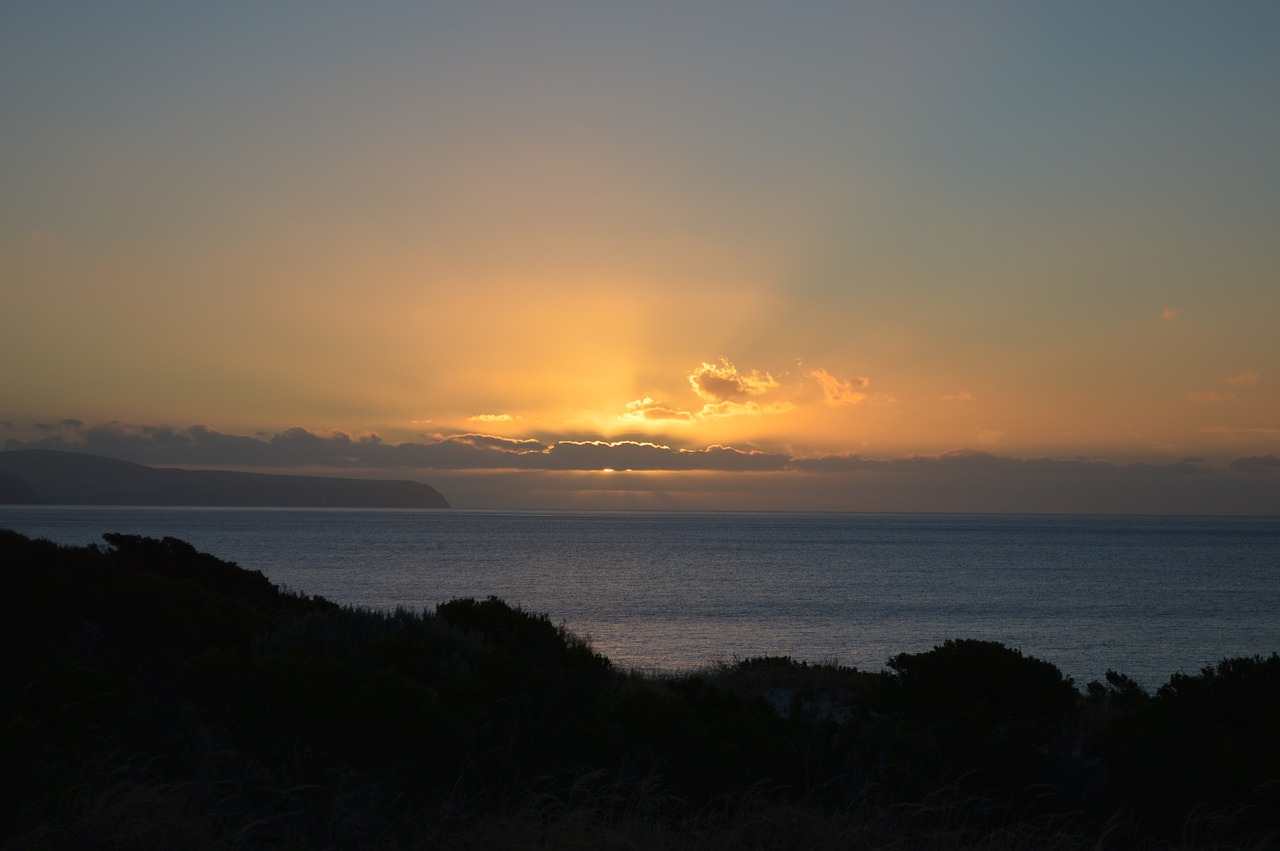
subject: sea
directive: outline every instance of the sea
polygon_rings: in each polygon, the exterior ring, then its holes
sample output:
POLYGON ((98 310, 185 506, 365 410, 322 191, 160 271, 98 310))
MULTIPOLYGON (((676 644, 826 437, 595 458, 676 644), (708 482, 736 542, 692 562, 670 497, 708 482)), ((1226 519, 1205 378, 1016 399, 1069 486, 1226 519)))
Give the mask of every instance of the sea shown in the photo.
POLYGON ((277 585, 361 608, 427 610, 454 598, 496 596, 585 637, 617 666, 657 673, 687 672, 766 654, 880 671, 895 653, 924 651, 956 637, 996 641, 1056 665, 1080 686, 1114 669, 1153 690, 1176 673, 1194 674, 1224 658, 1280 652, 1280 518, 691 512, 382 510, 0 506, 0 527, 71 546, 98 542, 108 532, 180 538, 207 552, 264 574, 277 585))

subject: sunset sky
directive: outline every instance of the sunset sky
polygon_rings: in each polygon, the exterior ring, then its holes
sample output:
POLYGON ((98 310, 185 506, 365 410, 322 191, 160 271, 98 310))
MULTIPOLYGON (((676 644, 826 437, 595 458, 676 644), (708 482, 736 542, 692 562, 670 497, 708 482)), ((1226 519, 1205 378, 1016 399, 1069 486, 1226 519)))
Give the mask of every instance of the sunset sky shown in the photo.
POLYGON ((418 479, 436 485, 458 508, 643 508, 1280 513, 1280 4, 1168 2, 716 2, 4 3, 0 23, 0 446, 80 449, 155 464, 418 479))

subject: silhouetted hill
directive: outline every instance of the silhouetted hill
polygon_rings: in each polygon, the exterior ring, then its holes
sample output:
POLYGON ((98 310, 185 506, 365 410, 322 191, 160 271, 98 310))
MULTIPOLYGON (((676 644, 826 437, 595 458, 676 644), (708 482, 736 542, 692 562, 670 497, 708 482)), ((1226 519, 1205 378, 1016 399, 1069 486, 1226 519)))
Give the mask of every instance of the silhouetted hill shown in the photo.
POLYGON ((85 453, 40 450, 0 451, 0 504, 215 506, 373 508, 446 508, 450 505, 440 493, 427 484, 409 481, 344 479, 340 478, 158 468, 85 453))

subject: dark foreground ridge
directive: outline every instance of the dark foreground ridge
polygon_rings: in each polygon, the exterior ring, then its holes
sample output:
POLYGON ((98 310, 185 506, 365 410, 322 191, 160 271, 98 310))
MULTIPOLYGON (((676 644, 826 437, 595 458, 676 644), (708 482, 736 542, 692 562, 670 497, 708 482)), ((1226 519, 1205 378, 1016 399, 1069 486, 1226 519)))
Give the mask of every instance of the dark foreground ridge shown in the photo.
POLYGON ((429 484, 407 481, 369 480, 159 468, 83 453, 42 450, 0 451, 0 504, 295 507, 372 508, 449 508, 447 500, 429 484))
POLYGON ((778 658, 750 659, 672 678, 620 671, 581 638, 495 598, 452 600, 424 613, 363 611, 274 587, 263 575, 200 553, 180 540, 105 534, 106 546, 64 547, 0 529, 0 848, 535 848, 1258 849, 1276 847, 1280 826, 1280 656, 1228 659, 1195 675, 1175 675, 1152 696, 1116 672, 1080 691, 1051 664, 991 642, 957 640, 923 653, 895 655, 879 673, 778 658))

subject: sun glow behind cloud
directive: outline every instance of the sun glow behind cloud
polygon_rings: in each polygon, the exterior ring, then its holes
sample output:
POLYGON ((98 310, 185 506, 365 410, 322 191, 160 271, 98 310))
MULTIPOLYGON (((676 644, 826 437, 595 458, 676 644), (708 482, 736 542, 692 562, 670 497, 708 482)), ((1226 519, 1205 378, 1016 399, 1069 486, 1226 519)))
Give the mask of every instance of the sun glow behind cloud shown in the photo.
POLYGON ((881 460, 856 454, 804 456, 715 445, 696 450, 639 440, 558 440, 516 439, 476 433, 439 435, 399 444, 372 434, 316 433, 297 428, 255 437, 227 434, 202 426, 180 429, 67 422, 41 424, 42 439, 19 444, 8 438, 6 448, 36 448, 87 451, 165 466, 178 462, 188 466, 392 477, 426 471, 458 507, 705 508, 848 510, 953 510, 962 503, 969 511, 1118 511, 1127 506, 1153 512, 1252 513, 1280 510, 1280 460, 1274 455, 1239 455, 1223 466, 1195 456, 1158 464, 1012 457, 971 450, 881 460))
MULTIPOLYGON (((1 205, 0 418, 20 445, 50 437, 35 426, 67 419, 178 434, 195 422, 259 458, 258 434, 293 448, 321 435, 325 445, 416 459, 489 472, 581 459, 584 470, 538 469, 558 495, 588 476, 651 491, 659 477, 783 475, 775 459, 942 457, 977 445, 1014 456, 1171 465, 1194 456, 1222 465, 1280 453, 1273 318, 1280 313, 1274 222, 1280 197, 1267 181, 1280 140, 1273 102, 1280 79, 1271 7, 1162 16, 1076 6, 1032 6, 991 16, 908 4, 821 7, 653 6, 554 9, 406 6, 316 10, 285 2, 247 12, 211 6, 187 13, 140 7, 67 16, 36 3, 9 11, 0 66, 11 123, 0 167, 12 204, 1 205)), ((747 479, 707 484, 707 499, 742 505, 747 479)))

